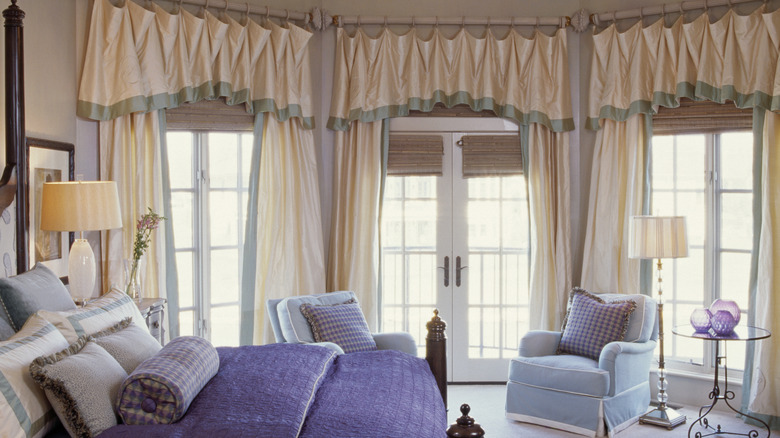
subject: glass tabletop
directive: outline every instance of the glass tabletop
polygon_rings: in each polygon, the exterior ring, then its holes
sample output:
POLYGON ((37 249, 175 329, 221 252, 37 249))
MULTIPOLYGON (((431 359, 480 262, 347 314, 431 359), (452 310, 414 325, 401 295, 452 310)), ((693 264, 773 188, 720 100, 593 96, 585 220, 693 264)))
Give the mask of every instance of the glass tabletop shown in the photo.
POLYGON ((762 328, 743 325, 735 327, 732 333, 727 335, 718 335, 711 329, 706 332, 696 332, 694 328, 688 324, 676 326, 671 330, 675 335, 706 340, 726 340, 748 341, 768 338, 772 335, 770 331, 762 328))

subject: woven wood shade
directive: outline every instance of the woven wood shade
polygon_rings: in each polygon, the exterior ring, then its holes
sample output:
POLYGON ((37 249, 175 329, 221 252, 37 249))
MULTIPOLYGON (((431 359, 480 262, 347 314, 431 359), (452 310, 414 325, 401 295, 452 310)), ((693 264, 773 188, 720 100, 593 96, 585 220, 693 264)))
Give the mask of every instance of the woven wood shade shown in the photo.
POLYGON ((519 135, 471 135, 462 137, 458 144, 463 150, 463 160, 462 170, 464 178, 496 176, 519 175, 523 173, 523 166, 520 139, 519 135))
POLYGON ((388 155, 387 174, 399 176, 441 176, 443 172, 443 137, 435 135, 390 135, 388 155))
POLYGON ((245 105, 228 105, 224 98, 213 100, 204 100, 194 103, 185 103, 176 108, 166 110, 166 123, 168 129, 226 131, 252 131, 254 124, 254 115, 247 113, 245 105))
POLYGON ((695 132, 705 132, 752 128, 752 109, 739 109, 731 101, 723 104, 710 101, 693 101, 684 97, 679 107, 675 108, 669 108, 661 107, 653 117, 653 133, 657 135, 674 134, 681 134, 695 132))

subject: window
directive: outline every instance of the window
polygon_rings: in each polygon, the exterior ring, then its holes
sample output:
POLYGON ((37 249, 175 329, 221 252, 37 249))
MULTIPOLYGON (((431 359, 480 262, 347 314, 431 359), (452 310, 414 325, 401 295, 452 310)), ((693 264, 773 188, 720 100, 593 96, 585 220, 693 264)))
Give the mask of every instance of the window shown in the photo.
POLYGON ((249 168, 253 139, 252 132, 221 132, 189 130, 185 131, 169 130, 167 136, 169 154, 174 242, 179 284, 179 321, 181 335, 196 335, 205 337, 215 345, 239 345, 239 304, 242 255, 248 193, 249 168))
MULTIPOLYGON (((744 319, 748 305, 751 252, 753 240, 752 217, 752 188, 753 136, 751 131, 736 131, 674 135, 654 135, 652 143, 652 214, 686 216, 689 245, 689 257, 664 261, 664 315, 667 326, 687 324, 691 313, 696 307, 708 306, 716 297, 735 300, 742 310, 744 319)), ((709 344, 692 339, 672 335, 667 328, 665 354, 672 365, 702 370, 714 366, 709 344)), ((744 343, 729 344, 728 367, 741 370, 744 366, 744 343)))

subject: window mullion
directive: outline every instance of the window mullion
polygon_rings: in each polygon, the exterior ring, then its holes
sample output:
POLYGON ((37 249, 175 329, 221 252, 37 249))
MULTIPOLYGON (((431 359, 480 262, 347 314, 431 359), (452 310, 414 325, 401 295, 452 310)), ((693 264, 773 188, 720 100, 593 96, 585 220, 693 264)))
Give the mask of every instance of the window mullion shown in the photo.
POLYGON ((199 335, 210 340, 210 334, 208 316, 210 312, 210 297, 208 285, 210 284, 210 249, 209 222, 209 179, 208 170, 209 156, 208 151, 209 141, 207 132, 200 132, 197 136, 199 140, 198 155, 198 169, 199 177, 197 183, 198 222, 199 262, 198 300, 199 309, 198 313, 199 321, 199 335))

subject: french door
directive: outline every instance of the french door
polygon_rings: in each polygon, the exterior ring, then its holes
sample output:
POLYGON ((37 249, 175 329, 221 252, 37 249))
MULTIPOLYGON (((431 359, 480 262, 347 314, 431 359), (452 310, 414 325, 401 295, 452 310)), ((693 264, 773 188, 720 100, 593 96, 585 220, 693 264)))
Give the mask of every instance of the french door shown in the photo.
POLYGON ((453 122, 434 120, 433 126, 443 130, 431 131, 432 119, 403 119, 405 123, 391 123, 391 133, 441 135, 444 147, 442 176, 387 176, 383 206, 382 242, 381 323, 384 331, 404 330, 413 334, 422 348, 425 337, 424 323, 431 317, 431 309, 436 307, 448 324, 449 381, 506 381, 509 359, 516 356, 520 336, 528 330, 528 296, 529 244, 527 198, 523 175, 463 178, 463 150, 457 145, 464 135, 517 135, 517 126, 495 119, 457 120, 457 127, 447 126, 453 122))

